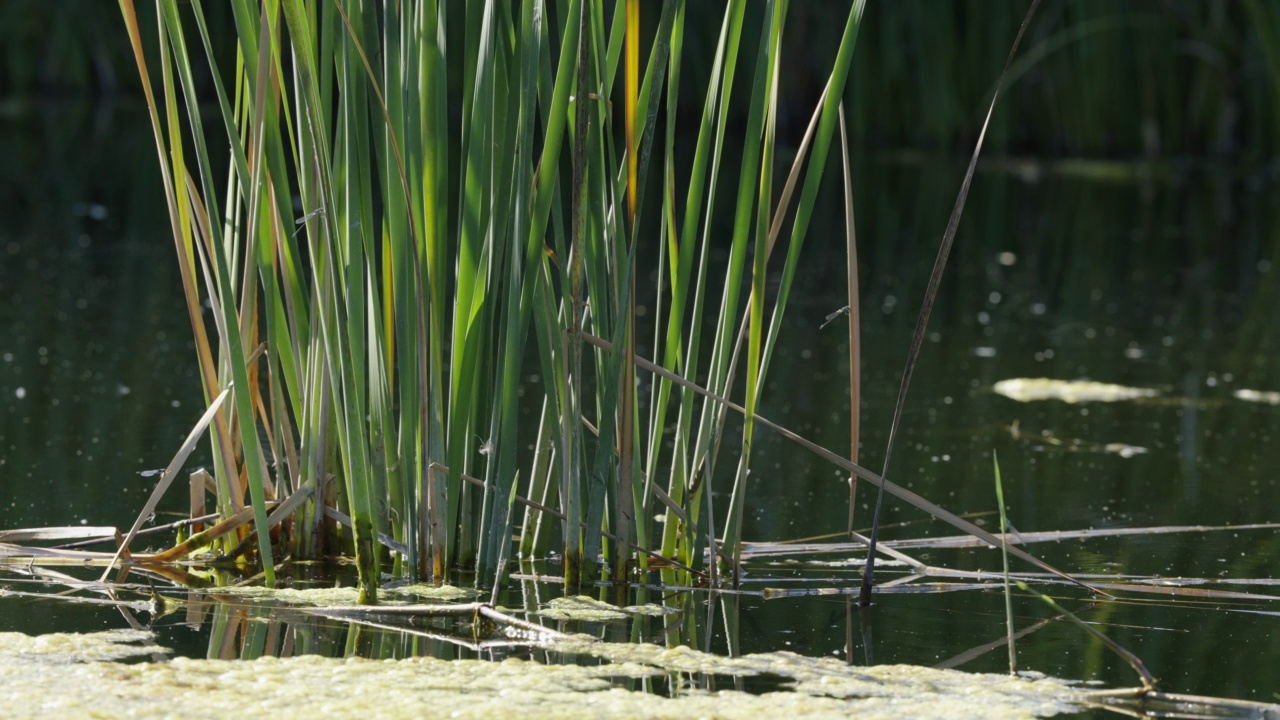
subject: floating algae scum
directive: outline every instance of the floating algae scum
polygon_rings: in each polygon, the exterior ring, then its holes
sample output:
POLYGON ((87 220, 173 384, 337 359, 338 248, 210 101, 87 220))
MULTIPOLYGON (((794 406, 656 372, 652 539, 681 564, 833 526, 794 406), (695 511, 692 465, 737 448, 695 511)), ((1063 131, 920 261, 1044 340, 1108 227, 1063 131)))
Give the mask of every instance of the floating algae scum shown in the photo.
POLYGON ((26 708, 21 717, 169 717, 177 704, 185 717, 226 718, 248 711, 280 718, 338 717, 503 717, 518 711, 521 717, 712 717, 741 718, 789 714, 839 717, 851 713, 869 717, 1023 718, 1047 716, 1077 708, 1080 692, 1051 679, 972 674, 910 666, 882 666, 855 669, 835 659, 811 659, 787 653, 726 658, 685 648, 590 642, 565 645, 561 652, 608 658, 610 663, 553 665, 520 660, 492 662, 424 657, 403 661, 358 659, 339 660, 313 656, 242 661, 176 659, 168 663, 122 664, 100 660, 154 654, 145 631, 117 631, 75 636, 0 635, 0 672, 5 677, 7 708, 26 708), (716 692, 681 687, 667 696, 656 696, 643 688, 677 677, 713 673, 741 676, 767 674, 791 682, 790 691, 754 694, 729 689, 716 692))
MULTIPOLYGON (((129 625, 128 632, 0 636, 7 705, 38 717, 188 714, 221 718, 249 707, 276 715, 492 715, 735 716, 772 714, 1031 717, 1115 707, 1129 713, 1275 715, 1275 690, 1255 673, 1276 655, 1275 530, 1256 482, 1241 508, 1172 525, 1148 521, 1164 492, 1153 488, 1121 497, 1087 484, 1094 465, 1182 457, 1125 414, 1152 411, 1180 428, 1181 453, 1194 452, 1203 412, 1265 412, 1277 377, 1256 369, 1239 383, 1190 362, 1201 374, 1113 384, 1025 379, 1026 366, 992 375, 1000 291, 972 287, 975 266, 991 277, 1019 262, 990 231, 983 262, 961 261, 962 298, 985 297, 977 324, 929 319, 972 184, 982 141, 971 158, 916 325, 903 384, 894 375, 903 345, 894 273, 876 271, 860 292, 850 153, 841 103, 865 7, 849 6, 825 85, 789 166, 780 162, 787 3, 727 3, 708 68, 682 71, 687 7, 673 0, 647 7, 641 34, 639 3, 473 4, 452 17, 440 6, 229 2, 236 28, 234 56, 220 56, 200 3, 158 2, 160 57, 146 56, 133 2, 120 1, 147 97, 205 411, 168 467, 143 475, 152 499, 131 497, 134 526, 41 528, 0 533, 2 600, 28 619, 53 612, 65 626, 129 625), (804 297, 813 276, 799 253, 822 201, 842 208, 842 301, 804 297), (978 458, 999 443, 1013 530, 996 534, 989 472, 957 481, 958 451, 923 447, 914 428, 938 424, 934 442, 978 458), (1206 653, 1227 643, 1260 659, 1244 684, 1199 682, 1226 664, 1206 653), (868 537, 878 544, 874 606, 855 605, 868 537), (809 415, 798 387, 829 396, 836 377, 849 377, 852 397, 809 415), (1018 665, 1078 681, 1001 674, 1004 650, 1041 646, 1018 665), (1001 631, 1009 579, 1056 597, 1013 594, 1009 638, 1001 631), (1118 653, 1067 620, 1075 616, 1121 638, 1118 653), (893 418, 880 433, 847 409, 865 406, 893 418), (1205 553, 1194 578, 1175 577, 1183 550, 1205 553), (1127 669, 1133 651, 1160 677, 1156 687, 1127 669), (186 519, 156 527, 152 514, 174 509, 180 495, 186 519), (1007 547, 1013 576, 997 571, 990 547, 1007 547), (1167 695, 1200 690, 1240 701, 1167 695), (876 298, 880 313, 860 310, 859 296, 876 298), (930 407, 913 417, 907 391, 930 407), (210 470, 184 470, 197 452, 210 470), (938 321, 957 341, 937 343, 938 321)), ((1195 487, 1194 454, 1179 491, 1202 513, 1216 476, 1195 487)), ((1174 345, 1172 334, 1113 355, 1137 362, 1174 345)), ((1090 373, 1065 364, 1045 368, 1069 379, 1090 373)), ((860 208, 859 238, 880 220, 860 208)))

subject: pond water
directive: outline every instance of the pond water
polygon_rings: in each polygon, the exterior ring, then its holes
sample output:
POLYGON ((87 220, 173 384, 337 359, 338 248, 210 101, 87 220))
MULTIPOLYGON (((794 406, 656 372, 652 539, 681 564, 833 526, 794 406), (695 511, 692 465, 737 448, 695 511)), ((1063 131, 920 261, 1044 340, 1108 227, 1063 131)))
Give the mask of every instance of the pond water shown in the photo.
MULTIPOLYGON (((1164 690, 1280 703, 1280 529, 1280 486, 1280 395, 1280 247, 1274 177, 1189 161, 1160 166, 1027 162, 988 163, 977 177, 912 387, 891 476, 896 481, 992 530, 998 528, 991 453, 998 453, 1010 521, 1028 541, 1046 531, 1095 531, 1095 535, 1027 545, 1028 550, 1070 573, 1106 575, 1112 583, 1160 582, 1186 588, 1171 596, 1117 589, 1123 600, 1097 605, 1066 585, 1053 591, 1060 603, 1143 659, 1164 690), (1152 392, 1121 401, 1019 400, 994 391, 999 382, 1019 378, 1098 381, 1152 392), (1103 534, 1115 529, 1246 526, 1223 531, 1103 534)), ((46 106, 0 123, 0 276, 0 528, 75 524, 129 526, 155 481, 141 474, 165 465, 202 410, 148 123, 133 107, 46 106)), ((752 560, 741 595, 649 591, 638 602, 666 602, 681 609, 681 623, 643 617, 581 628, 607 639, 683 643, 724 656, 785 650, 860 664, 912 663, 997 673, 1008 670, 1004 638, 1004 597, 996 586, 962 590, 916 583, 885 593, 863 619, 840 591, 856 585, 862 552, 848 550, 752 560)), ((864 330, 861 463, 878 470, 916 312, 964 168, 952 159, 881 153, 859 161, 855 169, 864 330)), ((842 323, 818 327, 844 303, 843 234, 838 221, 813 233, 760 413, 837 452, 848 450, 848 351, 842 323)), ((267 654, 297 647, 340 655, 480 657, 509 654, 425 640, 206 598, 154 621, 158 642, 192 657, 242 657, 246 646, 267 654)), ((838 470, 768 432, 757 435, 745 537, 753 541, 791 540, 840 533, 847 523, 848 486, 838 470)), ((1038 599, 1019 594, 1013 600, 1020 668, 1113 688, 1139 685, 1132 668, 1076 626, 1038 599)), ((118 608, 0 597, 0 632, 87 631, 127 627, 118 608)), ((928 565, 958 570, 999 570, 998 551, 922 542, 902 550, 928 565)), ((910 541, 958 534, 913 508, 886 497, 884 539, 910 541)), ((555 585, 516 580, 501 597, 505 607, 536 609, 559 593, 555 585)), ((856 525, 868 526, 875 495, 866 484, 858 489, 856 525)), ((174 492, 158 517, 175 520, 185 493, 174 492)), ((33 589, 6 571, 0 585, 9 590, 33 589)), ((883 584, 907 572, 888 565, 877 576, 883 584)), ((820 212, 840 217, 830 198, 820 212)))

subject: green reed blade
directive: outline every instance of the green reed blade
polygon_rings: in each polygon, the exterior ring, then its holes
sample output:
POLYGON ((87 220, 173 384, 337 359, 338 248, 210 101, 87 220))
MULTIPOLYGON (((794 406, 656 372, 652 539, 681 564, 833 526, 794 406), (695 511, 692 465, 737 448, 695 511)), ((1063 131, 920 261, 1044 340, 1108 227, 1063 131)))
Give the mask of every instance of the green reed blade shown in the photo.
MULTIPOLYGON (((219 297, 216 310, 222 314, 226 336, 222 339, 233 382, 240 391, 234 393, 235 412, 239 419, 240 439, 253 507, 260 554, 268 586, 274 586, 275 577, 269 533, 266 523, 264 478, 253 408, 242 336, 236 314, 230 268, 222 251, 224 247, 222 230, 219 223, 210 223, 210 229, 216 252, 212 252, 219 297)), ((218 207, 199 109, 196 87, 175 0, 161 0, 162 18, 171 43, 187 106, 188 119, 194 139, 206 208, 218 207)))
MULTIPOLYGON (((706 275, 712 229, 710 220, 719 184, 719 173, 745 8, 745 3, 731 2, 725 12, 698 136, 685 206, 685 219, 681 235, 684 247, 672 285, 673 301, 667 336, 668 362, 674 366, 679 363, 680 336, 684 323, 684 304, 688 295, 695 253, 704 260, 698 264, 687 339, 688 357, 683 360, 684 375, 695 375, 701 372, 699 362, 702 344, 703 312, 706 292, 706 275), (692 241, 697 235, 701 218, 701 238, 697 245, 692 241), (708 154, 711 160, 708 174, 708 154)), ((695 409, 695 396, 687 387, 682 393, 675 434, 676 447, 668 493, 675 502, 684 506, 689 517, 698 517, 704 477, 706 472, 705 454, 690 446, 690 435, 695 409)), ((698 562, 693 546, 696 541, 689 529, 670 522, 664 528, 663 555, 677 557, 686 564, 698 562)))
MULTIPOLYGON (((838 119, 840 103, 848 73, 865 3, 857 2, 851 7, 839 51, 824 94, 804 184, 795 213, 787 255, 776 296, 767 335, 761 344, 761 328, 764 300, 763 288, 764 266, 770 256, 793 185, 790 179, 781 199, 772 225, 766 225, 769 194, 762 186, 760 215, 757 228, 756 264, 753 277, 746 408, 753 414, 759 394, 763 393, 765 376, 781 329, 795 274, 810 222, 818 190, 821 184, 831 141, 838 119)), ((742 510, 746 494, 746 471, 749 460, 752 423, 748 416, 744 433, 744 447, 735 484, 734 503, 726 531, 726 542, 731 545, 736 560, 742 510)), ((798 164, 793 167, 793 177, 799 168, 798 164)))
POLYGON ((1014 626, 1010 586, 1008 552, 1009 544, 1009 526, 1007 520, 1006 507, 1004 499, 1002 479, 996 451, 992 450, 995 485, 997 500, 999 509, 1005 602, 1010 674, 1017 674, 1017 665, 1014 626))
POLYGON ((490 474, 492 482, 486 485, 486 510, 489 514, 485 552, 481 553, 479 567, 485 575, 496 572, 495 585, 501 580, 502 566, 508 557, 511 538, 510 512, 515 490, 517 428, 521 371, 535 284, 525 274, 536 271, 540 256, 538 244, 520 240, 529 233, 528 223, 531 207, 533 131, 537 97, 537 74, 543 39, 541 3, 523 3, 520 21, 515 75, 519 80, 515 123, 512 128, 515 151, 512 165, 506 169, 512 200, 510 225, 514 249, 524 245, 525 253, 507 252, 506 302, 502 310, 500 346, 501 366, 497 377, 501 392, 495 393, 492 414, 497 431, 492 434, 488 466, 493 467, 496 453, 496 472, 490 474))
MULTIPOLYGON (((787 3, 779 2, 773 5, 771 16, 761 39, 761 48, 752 99, 753 108, 751 117, 763 123, 763 138, 760 142, 757 196, 754 200, 755 218, 755 238, 748 309, 748 349, 746 367, 746 422, 743 429, 742 450, 739 458, 722 542, 729 547, 736 565, 740 558, 741 525, 747 491, 747 476, 751 455, 754 425, 752 421, 759 395, 765 297, 766 264, 768 259, 768 230, 771 205, 777 98, 777 73, 781 52, 780 47, 787 3)), ((741 185, 737 216, 735 223, 735 249, 740 233, 744 247, 748 229, 746 214, 752 211, 741 194, 745 186, 741 185)), ((731 326, 737 309, 727 310, 720 319, 727 326, 731 326)), ((726 376, 732 378, 734 370, 728 369, 726 376)), ((735 364, 738 351, 736 346, 733 352, 735 364)), ((729 380, 722 387, 731 386, 729 380)), ((722 418, 717 424, 723 428, 722 418)))

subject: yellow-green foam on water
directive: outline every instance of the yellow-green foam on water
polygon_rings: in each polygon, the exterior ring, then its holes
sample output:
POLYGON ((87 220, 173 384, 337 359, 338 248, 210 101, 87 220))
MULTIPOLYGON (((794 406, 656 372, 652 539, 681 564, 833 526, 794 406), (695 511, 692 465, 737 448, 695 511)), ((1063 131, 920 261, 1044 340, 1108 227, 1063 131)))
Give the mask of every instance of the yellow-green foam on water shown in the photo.
POLYGON ((653 603, 646 603, 648 604, 628 606, 621 609, 624 613, 634 615, 657 617, 676 614, 680 612, 678 609, 653 603))
POLYGON ((587 596, 575 596, 556 598, 549 601, 545 607, 536 613, 540 616, 558 620, 572 620, 592 622, 606 622, 626 619, 628 615, 616 606, 587 596))
MULTIPOLYGON (((271 589, 259 586, 237 586, 217 589, 216 593, 237 595, 256 600, 268 600, 284 604, 328 606, 358 605, 359 590, 353 587, 291 588, 271 589)), ((471 600, 482 595, 477 590, 444 585, 414 584, 382 589, 379 593, 379 604, 391 605, 404 604, 412 597, 440 600, 471 600)))
POLYGON ((994 392, 1019 402, 1057 400, 1069 403, 1098 402, 1121 402, 1159 396, 1159 391, 1152 389, 1132 387, 1089 381, 1071 381, 1042 378, 1014 378, 997 382, 993 387, 994 392))
POLYGON ((98 661, 112 661, 169 651, 156 645, 145 645, 154 637, 146 630, 118 629, 90 634, 56 633, 34 636, 11 632, 0 633, 0 661, 7 665, 14 662, 53 664, 65 664, 98 661))
POLYGON ((818 718, 1035 718, 1079 710, 1079 695, 1070 685, 1053 679, 971 674, 910 666, 851 667, 833 658, 807 658, 789 653, 770 653, 727 659, 688 649, 666 649, 659 646, 576 643, 564 649, 608 661, 596 666, 539 664, 531 661, 443 660, 427 657, 404 660, 327 659, 317 656, 239 661, 178 658, 170 662, 125 664, 96 661, 84 662, 84 647, 121 645, 135 652, 142 637, 102 633, 45 640, 44 662, 28 659, 40 639, 12 634, 0 635, 0 704, 10 718, 182 718, 192 720, 249 716, 282 720, 328 718, 503 718, 727 718, 797 717, 818 718), (677 698, 647 693, 644 679, 674 672, 702 672, 739 675, 767 673, 791 680, 795 689, 755 695, 732 690, 683 690, 677 698), (62 654, 65 664, 47 661, 62 654))
POLYGON ((300 588, 267 588, 259 586, 234 586, 236 587, 219 588, 215 591, 219 594, 237 595, 256 600, 264 600, 293 605, 314 605, 323 606, 358 605, 358 589, 353 587, 300 588))
POLYGON ((459 601, 476 599, 482 596, 482 592, 473 588, 464 588, 448 585, 437 586, 432 584, 417 583, 389 588, 384 588, 380 591, 381 595, 392 594, 439 600, 459 601))

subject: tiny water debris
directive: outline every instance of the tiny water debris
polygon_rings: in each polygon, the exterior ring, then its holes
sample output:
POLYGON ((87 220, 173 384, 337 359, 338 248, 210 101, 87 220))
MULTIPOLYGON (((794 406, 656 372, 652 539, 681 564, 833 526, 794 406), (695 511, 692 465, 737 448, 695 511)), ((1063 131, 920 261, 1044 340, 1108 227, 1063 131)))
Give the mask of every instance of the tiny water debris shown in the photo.
POLYGON ((1025 431, 1021 426, 1021 422, 1016 420, 1007 428, 1014 440, 1025 440, 1040 448, 1051 447, 1071 452, 1096 452, 1115 455, 1126 459, 1149 453, 1148 448, 1119 442, 1100 443, 1081 439, 1058 437, 1050 430, 1043 430, 1037 434, 1025 431))
POLYGON ((1072 381, 1043 378, 1014 378, 997 382, 993 387, 994 392, 1018 402, 1028 402, 1050 400, 1057 400, 1071 404, 1090 402, 1122 402, 1156 397, 1160 394, 1158 390, 1089 381, 1072 381))

